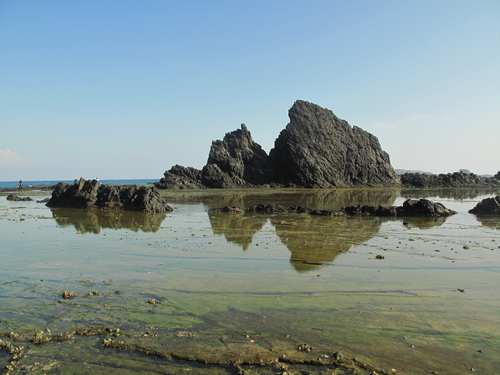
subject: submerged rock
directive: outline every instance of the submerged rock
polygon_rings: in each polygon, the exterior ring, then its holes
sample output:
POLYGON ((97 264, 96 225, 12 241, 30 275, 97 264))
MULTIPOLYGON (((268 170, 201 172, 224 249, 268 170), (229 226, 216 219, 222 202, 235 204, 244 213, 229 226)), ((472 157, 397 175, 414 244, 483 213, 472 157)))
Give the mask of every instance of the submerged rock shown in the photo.
POLYGON ((294 206, 286 207, 278 205, 266 204, 258 204, 248 208, 244 209, 232 206, 215 209, 210 210, 215 212, 230 213, 262 213, 269 214, 292 213, 300 214, 305 213, 317 216, 340 216, 344 215, 351 216, 397 217, 447 217, 456 214, 456 212, 447 208, 442 203, 433 202, 426 199, 408 199, 400 206, 385 207, 381 206, 350 206, 336 210, 331 210, 311 209, 299 206, 294 206))
POLYGON ((377 138, 358 127, 352 127, 345 121, 338 118, 329 110, 308 102, 298 100, 289 111, 290 122, 275 141, 275 146, 269 156, 252 138, 246 126, 242 123, 241 128, 226 134, 223 139, 212 142, 207 162, 201 171, 196 169, 173 166, 156 185, 160 188, 194 188, 207 187, 212 188, 245 187, 275 185, 325 188, 338 186, 399 184, 399 180, 391 166, 388 154, 382 150, 377 138))
POLYGON ((480 202, 472 209, 468 212, 478 215, 478 216, 483 215, 500 215, 500 196, 497 196, 493 198, 488 198, 484 199, 480 202))
POLYGON ((275 179, 282 184, 293 184, 298 186, 323 188, 339 186, 396 184, 400 182, 390 163, 389 155, 381 149, 378 139, 371 134, 356 126, 352 127, 347 121, 340 119, 331 111, 309 102, 298 100, 289 111, 290 122, 275 141, 275 148, 269 153, 273 166, 275 179))
POLYGON ((15 202, 24 201, 31 201, 33 200, 29 197, 21 197, 15 194, 10 194, 5 198, 9 201, 17 201, 15 202))
POLYGON ((107 208, 118 208, 127 210, 140 211, 151 213, 165 213, 173 209, 162 199, 158 190, 153 187, 138 186, 113 186, 101 185, 97 180, 88 180, 80 179, 79 181, 71 185, 60 183, 53 190, 51 197, 46 206, 53 207, 86 208, 94 207, 107 208))

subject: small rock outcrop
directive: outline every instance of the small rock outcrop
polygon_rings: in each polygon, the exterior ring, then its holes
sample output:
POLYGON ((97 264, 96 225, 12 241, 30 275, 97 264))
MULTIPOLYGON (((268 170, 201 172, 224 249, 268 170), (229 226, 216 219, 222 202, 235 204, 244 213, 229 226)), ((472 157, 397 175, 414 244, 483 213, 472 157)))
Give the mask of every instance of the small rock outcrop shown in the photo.
POLYGON ((216 212, 237 214, 244 213, 279 214, 285 213, 308 214, 318 216, 363 216, 386 217, 426 217, 430 218, 447 217, 456 214, 456 212, 447 208, 443 204, 424 199, 408 199, 400 206, 385 207, 381 206, 350 206, 337 210, 333 210, 311 209, 299 206, 294 206, 286 207, 278 205, 266 204, 258 204, 245 209, 233 206, 228 206, 210 210, 216 212))
POLYGON ((151 213, 165 213, 173 209, 162 199, 158 190, 154 187, 136 186, 115 186, 101 185, 97 180, 88 180, 80 179, 79 181, 71 185, 60 183, 55 186, 50 199, 47 203, 47 207, 88 208, 92 207, 107 208, 118 208, 127 210, 140 211, 151 213))
POLYGON ((432 175, 433 174, 415 173, 405 173, 400 176, 401 182, 403 186, 419 188, 439 188, 444 187, 449 188, 464 187, 487 186, 493 186, 500 185, 500 181, 496 178, 479 176, 473 173, 461 171, 452 173, 432 175))
POLYGON ((479 216, 500 215, 500 196, 497 196, 493 198, 488 198, 484 199, 480 202, 472 209, 469 212, 479 216))
POLYGON ((493 177, 496 179, 500 181, 500 171, 493 177))
POLYGON ((195 168, 176 165, 169 170, 164 173, 164 177, 161 178, 159 182, 155 184, 156 187, 166 189, 199 189, 205 187, 201 180, 201 170, 195 168))
POLYGON ((371 134, 356 126, 352 127, 347 121, 340 119, 331 111, 309 102, 298 100, 289 111, 290 122, 275 141, 274 149, 270 153, 275 179, 282 184, 292 184, 297 186, 326 188, 340 186, 365 185, 379 185, 396 184, 400 182, 390 163, 389 155, 383 151, 377 138, 371 134))
POLYGON ((330 187, 362 185, 384 185, 399 184, 399 180, 391 165, 388 154, 382 150, 377 138, 358 127, 353 127, 345 121, 338 118, 329 110, 308 102, 299 100, 295 102, 289 112, 290 122, 275 141, 275 145, 269 156, 252 138, 246 126, 242 123, 241 128, 226 134, 223 139, 212 142, 207 163, 200 172, 195 169, 176 166, 166 172, 156 187, 163 188, 194 188, 204 187, 215 188, 263 186, 270 185, 326 188, 330 187))
POLYGON ((5 198, 9 201, 14 201, 18 202, 25 201, 31 201, 33 200, 29 197, 21 197, 15 194, 10 194, 5 198))
POLYGON ((243 186, 262 185, 270 182, 271 176, 271 168, 267 154, 260 145, 253 141, 250 132, 243 123, 241 128, 226 134, 222 140, 217 140, 212 143, 207 163, 202 172, 202 182, 208 187, 226 187, 243 186))

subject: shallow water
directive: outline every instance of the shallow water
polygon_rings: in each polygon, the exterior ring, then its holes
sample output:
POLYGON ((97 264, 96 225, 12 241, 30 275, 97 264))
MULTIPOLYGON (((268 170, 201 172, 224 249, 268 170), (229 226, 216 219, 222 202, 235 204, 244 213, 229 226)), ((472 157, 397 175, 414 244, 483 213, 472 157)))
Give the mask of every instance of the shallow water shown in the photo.
MULTIPOLYGON (((500 219, 478 219, 466 212, 489 193, 467 190, 421 191, 371 190, 272 190, 175 193, 165 194, 175 208, 172 214, 158 215, 92 210, 49 209, 37 202, 9 202, 0 195, 0 339, 26 348, 13 373, 174 373, 269 373, 302 373, 368 374, 370 365, 380 373, 429 374, 461 374, 473 371, 483 374, 500 374, 500 219), (407 197, 425 197, 442 202, 459 213, 445 220, 320 217, 305 215, 243 215, 211 213, 208 209, 230 205, 243 207, 266 202, 332 209, 355 204, 388 205, 399 204, 407 197), (78 333, 62 341, 56 334, 77 328, 93 330, 90 335, 78 333), (77 297, 68 301, 61 298, 63 290, 76 291, 77 297), (313 348, 309 351, 297 350, 303 343, 313 348)), ((0 367, 10 359, 0 348, 0 367)))

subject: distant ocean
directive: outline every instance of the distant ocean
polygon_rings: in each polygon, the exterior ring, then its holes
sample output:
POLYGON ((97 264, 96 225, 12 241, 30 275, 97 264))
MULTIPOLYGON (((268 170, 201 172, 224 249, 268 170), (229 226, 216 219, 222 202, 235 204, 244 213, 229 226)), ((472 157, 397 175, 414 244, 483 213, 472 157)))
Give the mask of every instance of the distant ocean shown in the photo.
MULTIPOLYGON (((158 181, 158 179, 103 179, 99 181, 104 184, 113 185, 149 185, 154 183, 158 181)), ((28 187, 47 186, 54 185, 60 182, 69 183, 73 183, 74 180, 23 180, 23 186, 28 187)), ((0 189, 16 188, 19 181, 0 181, 0 189)))

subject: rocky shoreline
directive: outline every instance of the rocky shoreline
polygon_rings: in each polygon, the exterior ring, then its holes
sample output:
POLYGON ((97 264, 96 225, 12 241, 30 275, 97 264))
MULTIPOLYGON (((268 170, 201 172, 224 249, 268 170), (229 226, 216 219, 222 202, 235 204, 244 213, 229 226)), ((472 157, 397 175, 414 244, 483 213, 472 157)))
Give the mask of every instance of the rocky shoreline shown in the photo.
POLYGON ((463 172, 453 172, 455 173, 439 174, 436 175, 423 173, 405 173, 400 176, 401 183, 404 187, 425 188, 454 188, 477 187, 500 187, 500 171, 493 177, 486 177, 477 175, 473 173, 463 172))
POLYGON ((377 138, 373 135, 335 116, 332 111, 309 102, 297 100, 289 111, 290 122, 279 135, 269 155, 253 140, 250 132, 244 124, 238 129, 225 135, 223 139, 212 142, 206 165, 200 170, 194 168, 177 165, 166 171, 163 178, 155 185, 159 188, 174 189, 250 187, 261 186, 273 186, 321 188, 349 186, 399 185, 399 180, 390 163, 389 155, 383 151, 377 138))
POLYGON ((82 177, 79 181, 73 184, 57 184, 53 191, 50 199, 47 203, 47 206, 53 208, 89 208, 93 207, 104 208, 115 208, 134 211, 141 211, 149 213, 165 213, 173 210, 160 195, 157 189, 153 187, 139 186, 116 186, 102 185, 96 180, 84 180, 82 177))

